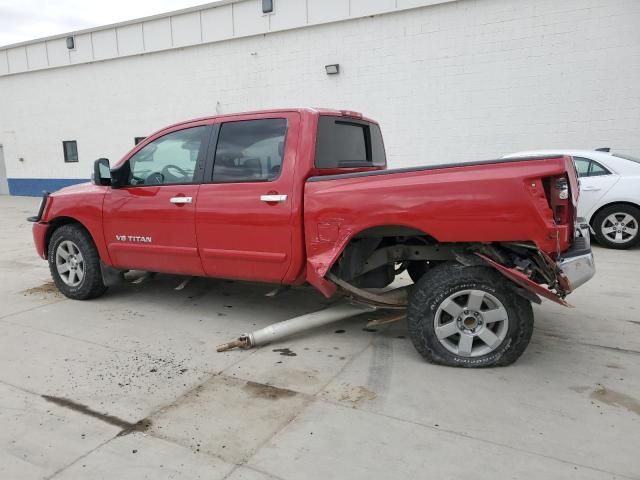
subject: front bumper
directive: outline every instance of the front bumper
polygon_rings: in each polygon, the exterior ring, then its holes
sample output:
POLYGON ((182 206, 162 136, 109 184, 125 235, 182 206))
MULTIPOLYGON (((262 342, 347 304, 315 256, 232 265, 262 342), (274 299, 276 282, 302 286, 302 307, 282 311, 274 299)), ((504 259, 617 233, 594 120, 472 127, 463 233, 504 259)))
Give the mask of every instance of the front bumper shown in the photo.
POLYGON ((27 221, 31 222, 34 224, 32 229, 33 237, 37 253, 41 258, 45 259, 47 258, 46 247, 46 236, 49 225, 46 223, 41 221, 45 212, 50 194, 49 192, 45 191, 41 200, 37 215, 27 218, 27 221))
POLYGON ((578 219, 576 229, 576 233, 572 247, 566 252, 562 256, 558 264, 562 275, 567 282, 569 292, 573 291, 588 281, 594 276, 596 271, 594 257, 591 250, 589 225, 582 219, 578 219))
POLYGON ((34 223, 32 231, 34 242, 36 249, 37 253, 41 258, 45 259, 47 258, 46 249, 46 236, 49 225, 45 223, 34 223))

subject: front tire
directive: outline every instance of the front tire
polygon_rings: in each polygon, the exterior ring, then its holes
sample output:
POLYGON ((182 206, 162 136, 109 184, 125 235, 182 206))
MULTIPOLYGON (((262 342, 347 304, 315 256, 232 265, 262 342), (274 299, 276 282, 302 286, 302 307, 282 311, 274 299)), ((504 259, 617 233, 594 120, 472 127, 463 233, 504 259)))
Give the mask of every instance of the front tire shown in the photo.
POLYGON ((510 289, 506 279, 490 267, 466 267, 459 264, 445 263, 431 269, 420 279, 413 289, 409 302, 407 317, 410 337, 416 349, 429 362, 440 365, 471 368, 506 366, 516 361, 526 349, 533 331, 533 311, 530 303, 510 289))
POLYGON ((593 226, 598 243, 609 248, 618 249, 627 249, 637 245, 640 241, 640 210, 632 205, 620 204, 615 204, 604 208, 596 215, 593 221, 593 226))
POLYGON ((107 289, 103 282, 100 265, 99 255, 93 241, 87 231, 78 224, 67 224, 56 229, 52 235, 48 247, 48 261, 52 277, 57 287, 66 297, 77 300, 86 300, 101 296, 107 289))

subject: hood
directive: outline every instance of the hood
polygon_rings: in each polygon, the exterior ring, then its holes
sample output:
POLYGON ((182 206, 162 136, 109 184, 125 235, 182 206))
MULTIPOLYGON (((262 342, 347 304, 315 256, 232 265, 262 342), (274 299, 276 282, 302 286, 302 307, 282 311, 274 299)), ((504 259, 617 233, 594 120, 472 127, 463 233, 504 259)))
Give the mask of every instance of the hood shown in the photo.
POLYGON ((83 194, 87 193, 104 192, 106 187, 95 185, 89 181, 81 183, 75 184, 70 186, 64 187, 51 193, 50 197, 60 197, 75 194, 83 194))

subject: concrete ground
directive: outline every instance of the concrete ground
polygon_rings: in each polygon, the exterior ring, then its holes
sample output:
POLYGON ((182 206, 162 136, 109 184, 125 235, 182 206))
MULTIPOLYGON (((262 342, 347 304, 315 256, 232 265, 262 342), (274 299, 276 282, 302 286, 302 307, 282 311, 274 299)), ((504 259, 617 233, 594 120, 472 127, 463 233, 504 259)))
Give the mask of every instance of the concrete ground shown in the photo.
POLYGON ((198 278, 181 291, 173 290, 182 279, 163 275, 148 283, 114 288, 97 301, 77 302, 63 298, 52 285, 46 263, 36 256, 25 217, 34 213, 39 199, 1 196, 0 204, 0 479, 207 479, 256 480, 277 479, 504 478, 603 479, 640 477, 640 249, 620 252, 596 248, 598 275, 569 298, 576 308, 568 309, 546 302, 536 309, 535 336, 523 357, 512 367, 474 371, 433 366, 422 361, 408 339, 404 322, 364 332, 366 317, 343 322, 257 350, 216 353, 215 346, 243 332, 320 308, 325 302, 310 289, 295 289, 273 299, 264 297, 270 286, 198 278))

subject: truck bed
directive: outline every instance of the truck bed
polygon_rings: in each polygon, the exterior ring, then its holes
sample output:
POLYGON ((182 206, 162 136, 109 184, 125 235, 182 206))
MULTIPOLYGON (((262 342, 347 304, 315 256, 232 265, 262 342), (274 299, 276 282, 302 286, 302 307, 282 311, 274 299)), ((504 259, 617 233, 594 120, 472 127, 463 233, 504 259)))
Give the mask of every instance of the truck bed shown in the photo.
POLYGON ((570 172, 571 202, 577 203, 577 182, 572 161, 569 157, 551 157, 504 159, 332 175, 310 177, 305 186, 305 233, 309 260, 319 275, 323 275, 335 260, 335 256, 353 236, 382 225, 395 225, 416 230, 440 243, 453 242, 481 242, 532 241, 545 253, 556 254, 570 247, 574 225, 556 225, 541 180, 546 177, 560 177, 570 172))

